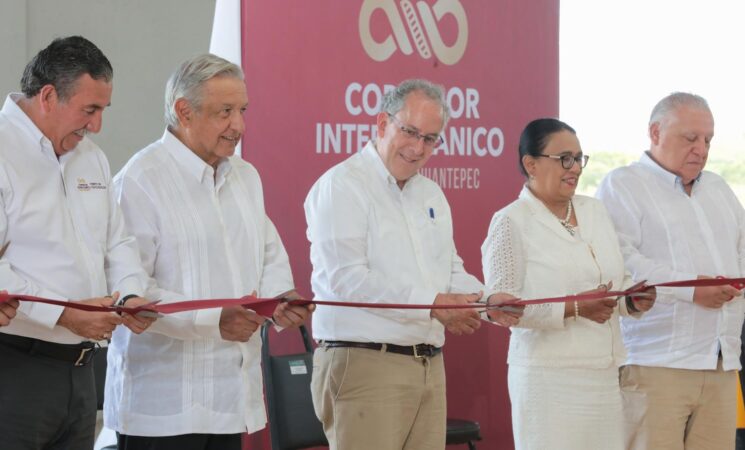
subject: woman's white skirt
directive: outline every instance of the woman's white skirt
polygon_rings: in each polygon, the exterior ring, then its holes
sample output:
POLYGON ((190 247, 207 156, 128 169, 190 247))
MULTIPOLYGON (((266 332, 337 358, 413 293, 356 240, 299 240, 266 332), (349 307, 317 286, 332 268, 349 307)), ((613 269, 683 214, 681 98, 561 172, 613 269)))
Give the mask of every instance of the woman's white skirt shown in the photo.
POLYGON ((511 403, 513 431, 515 450, 623 450, 623 438, 622 433, 623 421, 618 368, 596 369, 570 368, 529 367, 509 365, 508 384, 511 403))

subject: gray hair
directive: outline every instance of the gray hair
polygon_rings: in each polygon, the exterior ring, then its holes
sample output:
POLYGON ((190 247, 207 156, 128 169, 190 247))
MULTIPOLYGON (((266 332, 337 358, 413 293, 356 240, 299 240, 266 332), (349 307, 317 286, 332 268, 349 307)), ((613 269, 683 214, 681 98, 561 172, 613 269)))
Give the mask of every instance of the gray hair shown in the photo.
POLYGON ((707 101, 702 97, 696 94, 681 92, 673 92, 658 102, 652 111, 649 122, 649 126, 656 123, 660 123, 669 117, 675 111, 680 108, 685 106, 705 110, 711 112, 707 101))
POLYGON ((175 104, 179 98, 184 98, 196 109, 200 109, 202 98, 202 85, 215 76, 225 76, 237 78, 243 80, 244 76, 241 68, 233 63, 215 55, 207 53, 192 58, 184 62, 170 77, 166 85, 165 98, 165 122, 170 127, 176 127, 179 123, 175 108, 175 104))
POLYGON ((402 82, 393 89, 385 93, 381 102, 381 111, 389 114, 394 115, 403 109, 407 95, 415 92, 421 93, 431 100, 435 101, 442 108, 443 130, 449 119, 449 108, 445 99, 444 88, 427 80, 421 79, 409 79, 402 82))

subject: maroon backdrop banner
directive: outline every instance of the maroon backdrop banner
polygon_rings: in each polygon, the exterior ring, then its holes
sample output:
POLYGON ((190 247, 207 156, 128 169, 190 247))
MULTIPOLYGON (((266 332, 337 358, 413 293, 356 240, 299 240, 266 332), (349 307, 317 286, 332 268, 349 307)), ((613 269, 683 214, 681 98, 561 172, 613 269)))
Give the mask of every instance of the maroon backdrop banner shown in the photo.
MULTIPOLYGON (((517 168, 517 147, 520 130, 533 118, 558 115, 558 48, 559 0, 364 0, 266 1, 242 0, 242 57, 249 99, 242 156, 256 166, 262 176, 266 206, 288 249, 298 289, 310 297, 310 260, 302 202, 313 183, 323 172, 361 149, 375 135, 374 124, 382 93, 405 78, 427 78, 444 86, 453 116, 443 133, 444 141, 421 173, 440 183, 452 207, 456 245, 468 271, 481 278, 480 250, 492 213, 515 199, 523 182, 517 168)), ((448 382, 448 416, 479 421, 484 439, 481 448, 512 449, 509 399, 506 384, 506 351, 509 332, 486 323, 475 335, 466 337, 447 336, 445 354, 448 382)), ((273 338, 275 353, 299 347, 281 334, 273 338)), ((265 434, 250 437, 248 446, 253 449, 270 448, 265 434)))

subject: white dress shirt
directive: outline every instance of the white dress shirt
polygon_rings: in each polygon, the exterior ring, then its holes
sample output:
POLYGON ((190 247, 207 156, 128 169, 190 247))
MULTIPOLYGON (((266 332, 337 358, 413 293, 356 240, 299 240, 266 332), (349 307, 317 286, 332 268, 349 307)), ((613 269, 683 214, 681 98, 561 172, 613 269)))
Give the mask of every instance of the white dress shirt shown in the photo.
MULTIPOLYGON (((612 171, 601 183, 597 195, 605 204, 615 224, 627 267, 635 280, 647 280, 651 283, 695 279, 698 275, 740 277, 745 273, 745 212, 733 192, 721 177, 705 170, 694 183, 690 196, 685 193, 680 178, 659 165, 645 152, 637 163, 612 171)), ((622 328, 628 352, 628 364, 690 369, 716 369, 717 353, 721 347, 724 370, 739 369, 740 340, 745 302, 742 298, 732 300, 719 309, 704 308, 693 303, 694 288, 659 288, 655 306, 640 321, 622 321, 622 328)))
MULTIPOLYGON (((220 162, 216 172, 167 130, 162 138, 136 154, 115 178, 115 185, 125 217, 139 244, 145 270, 152 277, 147 296, 165 302, 190 299, 235 298, 257 291, 260 297, 273 297, 294 288, 287 254, 274 226, 265 213, 261 181, 255 167, 235 156, 220 162)), ((166 436, 194 433, 218 434, 252 432, 264 427, 266 422, 260 361, 261 338, 257 330, 246 344, 221 340, 219 326, 220 308, 166 315, 155 322, 145 334, 135 336, 127 330, 116 330, 109 350, 104 423, 109 427, 127 435, 166 436)))
MULTIPOLYGON (((312 187, 305 201, 305 210, 313 269, 311 283, 316 299, 382 303, 433 304, 437 293, 471 293, 483 290, 483 285, 474 277, 465 272, 462 262, 455 249, 450 208, 442 191, 436 183, 418 174, 408 180, 401 190, 384 165, 372 141, 364 149, 326 172, 312 187)), ((431 318, 429 309, 411 310, 344 308, 319 306, 313 316, 313 335, 318 340, 339 340, 410 345, 423 343, 439 346, 444 344, 444 326, 438 321, 431 318)))
MULTIPOLYGON (((625 272, 624 265, 613 225, 602 203, 592 198, 576 195, 572 200, 578 224, 574 237, 560 224, 559 219, 525 186, 517 200, 494 214, 487 237, 482 246, 482 264, 487 288, 509 293, 525 300, 576 294, 597 288, 601 284, 613 283, 612 290, 620 290, 631 283, 625 272)), ((583 318, 564 318, 566 303, 550 303, 526 306, 518 325, 512 328, 508 358, 508 364, 527 366, 566 367, 600 369, 622 365, 626 357, 620 331, 619 315, 628 315, 625 302, 621 300, 610 319, 602 324, 583 318)))
MULTIPOLYGON (((79 300, 106 295, 117 290, 123 295, 143 293, 144 275, 140 263, 135 239, 127 234, 121 214, 110 188, 110 168, 105 155, 89 138, 83 138, 75 149, 57 158, 51 143, 17 104, 22 94, 11 94, 7 98, 0 114, 0 241, 10 243, 0 263, 0 287, 11 293, 37 296, 61 300, 79 300)), ((66 344, 82 343, 83 338, 56 324, 64 307, 37 303, 21 302, 18 316, 0 332, 66 344)))

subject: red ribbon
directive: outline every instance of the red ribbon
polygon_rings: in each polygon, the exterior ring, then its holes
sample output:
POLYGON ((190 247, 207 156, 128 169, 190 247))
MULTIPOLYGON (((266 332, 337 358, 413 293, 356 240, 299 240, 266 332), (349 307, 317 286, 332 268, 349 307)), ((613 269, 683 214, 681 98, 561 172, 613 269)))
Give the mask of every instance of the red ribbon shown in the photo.
MULTIPOLYGON (((223 307, 240 306, 254 311, 263 317, 272 317, 274 311, 281 301, 294 306, 303 306, 311 304, 340 307, 355 307, 379 309, 453 309, 488 308, 484 303, 475 303, 456 305, 380 303, 350 302, 300 299, 292 300, 277 298, 259 298, 252 296, 246 296, 239 298, 194 300, 166 303, 153 302, 136 307, 116 306, 101 306, 72 301, 55 300, 25 295, 9 294, 0 294, 0 303, 13 299, 24 301, 57 305, 86 311, 136 314, 140 312, 150 312, 164 314, 223 307)), ((745 288, 745 278, 730 278, 719 277, 713 278, 668 282, 648 285, 642 282, 624 291, 601 291, 583 294, 527 300, 516 299, 493 307, 579 301, 585 301, 638 294, 652 287, 698 287, 730 285, 739 290, 745 288)))

